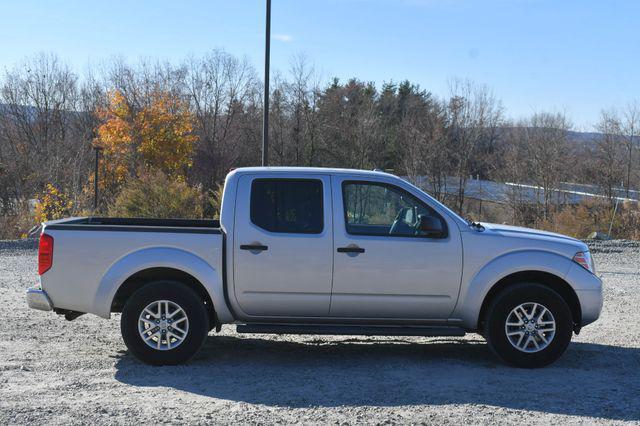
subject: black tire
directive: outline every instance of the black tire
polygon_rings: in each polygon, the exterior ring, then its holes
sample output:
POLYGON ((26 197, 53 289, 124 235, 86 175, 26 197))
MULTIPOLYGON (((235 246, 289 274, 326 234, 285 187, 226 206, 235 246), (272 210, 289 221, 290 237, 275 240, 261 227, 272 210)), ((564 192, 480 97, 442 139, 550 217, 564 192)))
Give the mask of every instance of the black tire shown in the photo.
POLYGON ((146 364, 157 365, 174 365, 184 363, 193 357, 202 346, 208 334, 209 320, 203 300, 190 288, 184 284, 174 281, 157 281, 146 284, 135 292, 127 301, 122 311, 121 322, 121 332, 125 343, 130 352, 138 359, 146 364), (149 304, 161 300, 166 300, 174 303, 181 307, 188 319, 188 328, 182 342, 172 349, 159 350, 151 347, 144 342, 137 327, 141 313, 149 304))
MULTIPOLYGON (((569 345, 573 330, 573 322, 571 312, 567 304, 561 296, 549 287, 536 283, 520 283, 508 287, 497 295, 490 305, 485 318, 485 327, 484 334, 490 348, 504 363, 523 368, 539 368, 553 363, 563 355, 569 345), (548 346, 537 352, 529 353, 519 350, 509 341, 505 327, 507 319, 512 310, 524 303, 533 302, 543 305, 550 311, 555 321, 555 333, 548 346)), ((532 349, 534 343, 527 345, 532 349)))

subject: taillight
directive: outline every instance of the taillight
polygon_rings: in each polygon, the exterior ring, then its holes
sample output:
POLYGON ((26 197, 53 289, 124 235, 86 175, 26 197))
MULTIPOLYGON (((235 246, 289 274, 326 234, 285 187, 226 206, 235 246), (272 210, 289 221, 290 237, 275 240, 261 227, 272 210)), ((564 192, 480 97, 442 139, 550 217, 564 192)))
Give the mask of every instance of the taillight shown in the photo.
POLYGON ((587 270, 593 273, 595 273, 592 260, 590 253, 590 252, 586 251, 584 252, 579 252, 574 255, 573 260, 587 270))
POLYGON ((53 246, 54 242, 53 237, 47 234, 41 234, 39 242, 38 259, 38 274, 41 275, 48 271, 51 268, 53 260, 53 246))

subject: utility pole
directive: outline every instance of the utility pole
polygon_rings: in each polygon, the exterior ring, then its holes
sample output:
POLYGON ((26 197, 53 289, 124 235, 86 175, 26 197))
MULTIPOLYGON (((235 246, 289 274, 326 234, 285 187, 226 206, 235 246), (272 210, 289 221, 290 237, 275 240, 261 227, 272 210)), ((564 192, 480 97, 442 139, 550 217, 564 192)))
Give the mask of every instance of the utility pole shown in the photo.
POLYGON ((263 109, 263 129, 262 152, 262 166, 268 166, 268 150, 269 128, 269 79, 270 57, 271 8, 271 0, 266 0, 266 27, 265 50, 264 96, 263 109))
POLYGON ((99 187, 98 183, 99 177, 99 155, 103 148, 99 146, 95 145, 93 147, 95 151, 95 155, 94 178, 94 204, 93 206, 94 212, 97 210, 99 193, 99 187))

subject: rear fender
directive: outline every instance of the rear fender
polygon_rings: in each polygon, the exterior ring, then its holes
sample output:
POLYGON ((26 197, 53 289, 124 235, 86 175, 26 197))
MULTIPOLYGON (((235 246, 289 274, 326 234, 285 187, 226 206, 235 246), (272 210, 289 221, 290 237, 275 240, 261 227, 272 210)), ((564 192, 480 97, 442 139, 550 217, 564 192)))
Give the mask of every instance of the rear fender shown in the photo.
POLYGON ((112 265, 102 278, 98 287, 93 303, 93 312, 102 317, 109 318, 112 303, 117 291, 126 280, 137 272, 152 268, 170 268, 185 272, 192 276, 204 286, 212 301, 217 315, 221 322, 228 322, 232 317, 225 303, 221 271, 217 271, 201 258, 184 250, 173 248, 156 247, 139 250, 125 256, 112 265))

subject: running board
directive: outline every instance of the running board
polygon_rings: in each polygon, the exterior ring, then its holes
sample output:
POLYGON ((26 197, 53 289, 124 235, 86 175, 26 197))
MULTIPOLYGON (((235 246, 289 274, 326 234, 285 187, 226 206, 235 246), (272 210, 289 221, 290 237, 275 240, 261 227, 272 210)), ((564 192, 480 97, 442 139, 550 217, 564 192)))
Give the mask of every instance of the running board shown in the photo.
POLYGON ((292 324, 294 325, 257 323, 255 324, 244 324, 235 326, 238 333, 269 334, 342 335, 386 336, 465 336, 465 331, 461 328, 457 327, 437 326, 369 326, 347 325, 334 325, 292 324))

